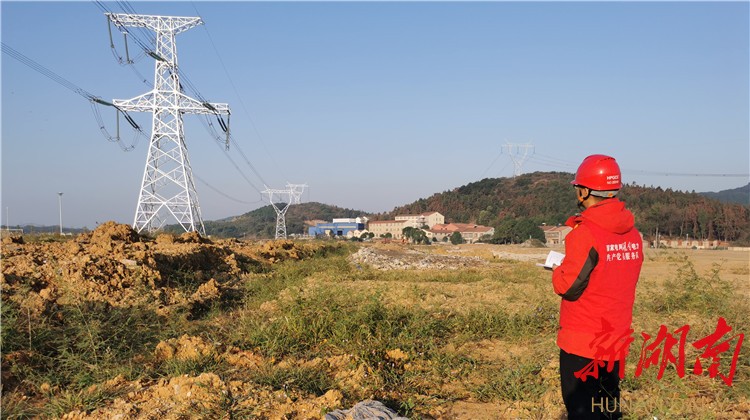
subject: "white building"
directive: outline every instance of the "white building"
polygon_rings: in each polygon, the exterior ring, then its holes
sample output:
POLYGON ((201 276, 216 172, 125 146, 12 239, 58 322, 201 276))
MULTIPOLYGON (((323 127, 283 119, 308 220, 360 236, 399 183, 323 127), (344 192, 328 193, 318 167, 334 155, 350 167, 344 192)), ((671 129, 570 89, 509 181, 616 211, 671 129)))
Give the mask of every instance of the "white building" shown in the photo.
POLYGON ((416 215, 399 215, 395 217, 395 221, 409 221, 413 222, 414 227, 421 227, 425 225, 429 228, 437 224, 444 224, 444 216, 437 212, 426 212, 416 215))

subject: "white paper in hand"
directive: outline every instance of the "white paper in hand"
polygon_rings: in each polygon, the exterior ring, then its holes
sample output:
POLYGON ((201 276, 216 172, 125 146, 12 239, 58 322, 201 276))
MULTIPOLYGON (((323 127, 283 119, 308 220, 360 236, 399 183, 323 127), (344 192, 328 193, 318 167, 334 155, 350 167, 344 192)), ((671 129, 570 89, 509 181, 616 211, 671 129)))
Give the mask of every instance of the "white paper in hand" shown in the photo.
POLYGON ((550 251, 548 255, 544 264, 537 263, 536 265, 551 270, 556 266, 560 266, 565 256, 565 254, 558 252, 554 251, 550 251))

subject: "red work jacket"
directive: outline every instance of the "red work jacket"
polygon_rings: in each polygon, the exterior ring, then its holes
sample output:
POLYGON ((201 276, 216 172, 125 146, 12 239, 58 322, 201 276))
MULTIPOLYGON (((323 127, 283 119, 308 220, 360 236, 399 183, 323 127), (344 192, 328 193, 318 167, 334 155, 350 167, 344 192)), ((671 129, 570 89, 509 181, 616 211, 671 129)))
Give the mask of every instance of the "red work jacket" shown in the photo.
POLYGON ((556 293, 562 297, 560 312, 560 328, 558 332, 557 345, 568 353, 594 359, 599 346, 606 347, 627 334, 631 325, 636 286, 643 261, 643 243, 640 234, 634 226, 634 218, 631 212, 625 208, 624 203, 612 197, 586 209, 578 216, 571 217, 565 224, 574 228, 565 238, 565 259, 553 272, 553 286, 556 293), (606 332, 603 326, 610 326, 612 331, 606 332))

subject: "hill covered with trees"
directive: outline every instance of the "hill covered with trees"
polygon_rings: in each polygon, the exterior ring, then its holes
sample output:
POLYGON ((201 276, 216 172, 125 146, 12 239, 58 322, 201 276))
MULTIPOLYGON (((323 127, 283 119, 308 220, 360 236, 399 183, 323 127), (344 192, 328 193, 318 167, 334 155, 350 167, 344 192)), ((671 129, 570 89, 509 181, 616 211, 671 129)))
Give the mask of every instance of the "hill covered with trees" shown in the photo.
MULTIPOLYGON (((495 227, 499 240, 510 229, 520 230, 522 226, 554 225, 563 223, 571 215, 578 212, 573 189, 569 182, 573 178, 573 174, 561 172, 535 172, 512 178, 488 178, 448 191, 442 192, 395 209, 389 213, 377 216, 381 219, 391 218, 397 214, 421 213, 427 211, 438 211, 446 217, 446 222, 475 223, 495 227)), ((719 240, 746 244, 750 242, 750 206, 734 203, 727 203, 693 192, 683 192, 631 184, 624 186, 618 197, 626 203, 636 217, 636 226, 647 238, 652 237, 657 231, 664 236, 719 240)), ((530 232, 523 231, 519 239, 526 239, 530 232)))
POLYGON ((717 192, 700 192, 701 195, 718 200, 723 202, 743 204, 750 204, 750 182, 747 185, 733 189, 725 190, 717 192))

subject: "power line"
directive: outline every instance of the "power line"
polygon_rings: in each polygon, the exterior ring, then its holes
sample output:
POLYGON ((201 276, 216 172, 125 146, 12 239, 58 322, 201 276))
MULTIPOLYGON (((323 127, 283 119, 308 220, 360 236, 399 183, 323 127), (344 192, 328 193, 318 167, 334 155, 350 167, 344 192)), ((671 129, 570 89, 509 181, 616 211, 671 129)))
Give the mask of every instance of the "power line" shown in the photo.
POLYGON ((79 87, 58 74, 52 71, 19 52, 3 42, 2 43, 2 52, 3 52, 34 70, 75 93, 85 98, 90 100, 97 97, 82 88, 79 87))
MULTIPOLYGON (((287 178, 281 168, 276 161, 266 145, 261 135, 240 94, 233 81, 209 31, 207 25, 203 25, 204 29, 229 82, 236 94, 242 108, 250 122, 261 144, 270 158, 272 162, 282 175, 285 178, 287 178)), ((199 17, 202 17, 194 2, 190 1, 193 7, 199 17)), ((265 180, 263 184, 266 184, 265 180)))
POLYGON ((242 150, 240 149, 238 144, 234 138, 235 137, 230 135, 230 139, 235 148, 241 156, 242 156, 246 163, 260 180, 265 184, 267 184, 267 183, 256 169, 249 160, 242 150))
POLYGON ((91 108, 100 130, 107 140, 111 142, 117 142, 124 151, 128 151, 132 150, 138 142, 139 137, 145 135, 139 125, 123 110, 111 103, 105 101, 73 83, 51 70, 40 64, 4 43, 2 43, 2 52, 8 55, 55 82, 88 100, 91 104, 91 108), (97 105, 113 106, 117 111, 117 136, 111 136, 105 127, 97 105), (127 146, 121 141, 119 126, 119 115, 122 114, 128 123, 132 126, 135 131, 135 136, 131 145, 127 146))
POLYGON ((250 180, 240 168, 234 160, 229 154, 226 150, 225 148, 221 148, 227 158, 230 162, 245 180, 250 186, 258 192, 261 193, 261 190, 253 184, 250 180))
MULTIPOLYGON (((245 162, 251 169, 256 176, 260 179, 263 184, 267 184, 263 178, 241 149, 231 133, 229 135, 229 141, 234 145, 234 149, 238 152, 245 161, 245 162)), ((210 136, 219 144, 224 141, 220 137, 213 124, 206 115, 206 120, 201 119, 202 124, 210 136)), ((256 191, 261 192, 247 177, 244 173, 234 161, 229 154, 226 148, 223 148, 223 151, 227 157, 244 178, 256 191)))
POLYGON ((489 170, 496 162, 502 154, 502 149, 492 161, 488 167, 483 171, 479 178, 482 179, 483 179, 485 175, 489 170))
MULTIPOLYGON (((626 168, 621 168, 622 171, 631 174, 638 174, 656 176, 695 177, 750 177, 750 173, 693 173, 671 172, 651 171, 626 168)), ((577 164, 572 163, 561 159, 534 153, 530 158, 530 160, 542 165, 549 166, 556 168, 564 167, 573 168, 577 168, 577 164)))
POLYGON ((553 162, 561 166, 572 167, 577 167, 578 163, 573 162, 562 159, 558 157, 549 156, 539 153, 535 150, 530 159, 542 160, 548 162, 553 163, 553 162))
POLYGON ((501 174, 502 174, 505 169, 509 166, 511 162, 509 161, 496 173, 501 174))
POLYGON ((239 203, 246 204, 255 204, 263 201, 263 197, 255 201, 247 201, 235 198, 223 192, 217 188, 213 186, 198 176, 194 175, 195 178, 202 183, 215 192, 225 197, 226 198, 239 203))
POLYGON ((659 176, 698 177, 739 177, 746 178, 750 177, 750 173, 688 173, 666 172, 660 172, 640 170, 632 170, 628 169, 627 172, 632 173, 637 173, 647 175, 659 176))
MULTIPOLYGON (((638 174, 654 176, 694 177, 723 177, 728 178, 733 177, 742 178, 746 178, 750 177, 750 173, 696 173, 674 172, 651 171, 645 170, 625 168, 621 168, 623 172, 630 174, 638 174)), ((578 164, 559 158, 534 152, 529 158, 529 160, 542 165, 552 167, 557 169, 564 168, 577 168, 578 164)))
POLYGON ((568 163, 564 163, 560 161, 552 160, 542 157, 541 157, 534 154, 529 157, 529 161, 536 163, 540 165, 551 167, 556 169, 561 170, 561 168, 576 168, 577 166, 576 164, 568 163))

